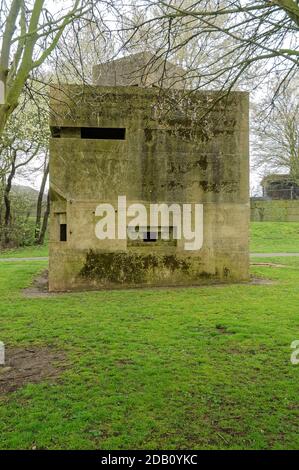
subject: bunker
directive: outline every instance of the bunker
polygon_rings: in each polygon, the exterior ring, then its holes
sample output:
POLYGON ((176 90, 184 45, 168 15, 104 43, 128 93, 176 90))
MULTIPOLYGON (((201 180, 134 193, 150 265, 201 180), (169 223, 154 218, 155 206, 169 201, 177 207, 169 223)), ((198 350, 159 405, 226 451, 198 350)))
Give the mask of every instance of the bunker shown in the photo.
MULTIPOLYGON (((147 54, 139 54, 94 67, 94 86, 62 85, 51 90, 50 195, 51 201, 49 271, 49 290, 54 291, 140 286, 181 285, 194 285, 215 281, 244 281, 248 279, 249 169, 248 158, 248 93, 234 92, 222 97, 219 92, 189 91, 184 86, 184 70, 169 63, 164 67, 147 54), (98 205, 107 204, 115 208, 115 234, 119 233, 120 220, 117 216, 119 197, 129 206, 141 203, 148 212, 153 204, 180 207, 182 217, 184 207, 203 207, 202 242, 199 249, 186 250, 186 237, 177 238, 179 226, 170 210, 168 223, 160 215, 154 228, 147 222, 140 225, 138 239, 125 238, 99 239, 96 228, 100 220, 98 205)), ((129 234, 131 217, 127 215, 121 220, 125 227, 125 234, 129 234)), ((195 210, 189 219, 195 224, 195 210)))

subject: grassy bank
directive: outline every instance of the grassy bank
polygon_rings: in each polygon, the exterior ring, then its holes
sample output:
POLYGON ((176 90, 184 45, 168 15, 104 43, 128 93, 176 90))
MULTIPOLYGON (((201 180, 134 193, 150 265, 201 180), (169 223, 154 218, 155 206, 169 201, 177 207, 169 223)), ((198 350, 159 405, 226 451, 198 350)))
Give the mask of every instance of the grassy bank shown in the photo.
POLYGON ((269 252, 299 252, 299 223, 295 222, 251 222, 250 237, 250 251, 258 253, 269 252))

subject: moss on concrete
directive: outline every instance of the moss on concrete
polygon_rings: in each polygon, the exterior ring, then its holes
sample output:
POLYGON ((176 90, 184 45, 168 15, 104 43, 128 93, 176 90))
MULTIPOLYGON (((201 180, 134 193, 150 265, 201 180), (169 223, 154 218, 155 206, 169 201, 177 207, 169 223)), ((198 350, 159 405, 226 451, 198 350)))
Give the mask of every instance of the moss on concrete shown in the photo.
MULTIPOLYGON (((194 264, 191 257, 179 257, 175 254, 171 255, 167 255, 152 253, 146 255, 130 252, 119 252, 99 253, 91 250, 87 253, 85 263, 79 274, 84 278, 112 283, 130 283, 137 284, 146 282, 153 276, 159 276, 163 270, 166 278, 168 270, 169 276, 173 276, 174 272, 179 272, 183 276, 194 275, 194 264)), ((203 273, 198 273, 198 278, 203 273)))

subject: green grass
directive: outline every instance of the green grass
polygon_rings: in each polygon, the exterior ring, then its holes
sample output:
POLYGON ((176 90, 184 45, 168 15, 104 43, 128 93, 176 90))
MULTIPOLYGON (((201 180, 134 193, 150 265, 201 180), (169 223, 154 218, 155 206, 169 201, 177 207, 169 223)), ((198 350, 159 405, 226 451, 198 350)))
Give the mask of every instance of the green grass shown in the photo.
POLYGON ((295 222, 251 222, 250 251, 255 253, 280 252, 299 252, 299 223, 295 222))
POLYGON ((43 257, 47 257, 48 255, 48 246, 46 243, 45 245, 39 246, 29 246, 13 249, 1 250, 0 248, 0 258, 10 258, 43 257))
MULTIPOLYGON (((27 385, 15 392, 0 397, 1 449, 30 449, 33 445, 40 449, 128 449, 137 448, 268 449, 299 449, 298 418, 298 397, 299 367, 290 364, 291 342, 299 337, 299 289, 299 258, 284 258, 258 258, 253 261, 285 265, 281 267, 252 266, 252 275, 274 280, 272 285, 236 285, 217 287, 113 291, 67 294, 35 299, 24 298, 21 291, 47 264, 39 261, 0 263, 0 339, 9 346, 28 347, 33 345, 50 346, 65 351, 67 366, 59 380, 27 385)), ((252 223, 251 252, 299 252, 299 223, 252 223)), ((0 257, 24 257, 47 256, 47 246, 0 252, 0 257)))
POLYGON ((131 449, 135 448, 182 449, 188 448, 217 449, 299 449, 298 418, 298 399, 299 367, 290 364, 290 343, 299 337, 299 259, 282 259, 291 265, 285 268, 253 267, 253 275, 275 280, 273 285, 236 285, 216 287, 89 292, 31 299, 22 297, 21 289, 29 285, 33 277, 47 265, 43 262, 9 262, 0 264, 0 322, 1 340, 11 346, 49 345, 65 351, 68 366, 56 383, 49 381, 28 385, 0 399, 1 449, 29 449, 34 445, 39 449, 131 449))

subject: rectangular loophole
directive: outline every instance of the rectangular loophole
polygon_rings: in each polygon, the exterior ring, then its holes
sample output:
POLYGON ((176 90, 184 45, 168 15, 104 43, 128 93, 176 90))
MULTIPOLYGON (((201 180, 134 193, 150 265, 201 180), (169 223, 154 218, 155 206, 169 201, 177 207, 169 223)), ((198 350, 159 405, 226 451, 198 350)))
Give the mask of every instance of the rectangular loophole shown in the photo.
POLYGON ((157 242, 158 238, 158 234, 159 233, 155 232, 148 231, 143 234, 143 241, 146 242, 157 242))
POLYGON ((128 227, 127 230, 128 235, 127 244, 128 247, 133 246, 131 247, 154 246, 177 246, 176 228, 172 226, 164 227, 165 226, 153 227, 148 226, 146 227, 140 227, 136 231, 136 227, 128 227), (136 236, 136 232, 139 234, 136 236))
POLYGON ((95 139, 118 140, 125 140, 126 130, 125 128, 108 128, 86 127, 81 127, 81 138, 84 139, 95 139))
POLYGON ((67 224, 60 224, 60 241, 65 242, 67 241, 67 224))
POLYGON ((51 130, 51 134, 52 138, 60 138, 61 136, 61 131, 60 127, 51 127, 50 130, 51 130))

